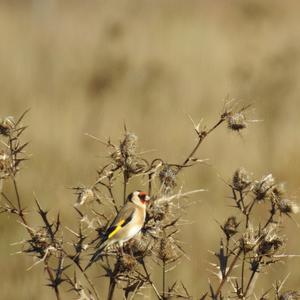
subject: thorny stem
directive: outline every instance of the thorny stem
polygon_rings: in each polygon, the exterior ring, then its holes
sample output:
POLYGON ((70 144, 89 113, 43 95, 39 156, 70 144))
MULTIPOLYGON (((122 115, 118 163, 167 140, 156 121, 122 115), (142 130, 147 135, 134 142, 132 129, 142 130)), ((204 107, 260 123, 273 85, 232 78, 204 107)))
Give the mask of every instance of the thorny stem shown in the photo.
POLYGON ((245 298, 250 290, 251 286, 251 285, 254 279, 256 274, 258 274, 258 269, 260 265, 260 263, 262 259, 262 257, 260 257, 255 267, 252 272, 247 285, 244 295, 245 298))
MULTIPOLYGON (((48 264, 48 262, 45 262, 45 267, 48 274, 51 282, 54 282, 55 280, 51 270, 48 264)), ((59 286, 54 285, 53 287, 56 295, 56 299, 59 300, 61 300, 60 293, 58 287, 59 286)))
POLYGON ((267 221, 263 227, 264 230, 269 224, 273 222, 273 219, 276 212, 275 205, 272 201, 272 205, 271 203, 272 206, 270 212, 270 216, 267 221))
POLYGON ((113 295, 115 290, 116 283, 114 278, 111 278, 110 281, 108 295, 107 300, 111 300, 113 299, 113 295))
POLYGON ((33 233, 29 226, 28 227, 28 222, 26 220, 24 216, 23 211, 21 208, 21 202, 20 195, 18 189, 17 183, 15 177, 12 177, 12 179, 16 196, 18 205, 18 215, 19 217, 22 221, 25 226, 26 229, 30 236, 33 237, 33 233))
POLYGON ((256 199, 253 199, 252 203, 250 205, 248 210, 246 214, 246 230, 249 226, 249 220, 251 212, 256 202, 256 199))
POLYGON ((118 274, 119 270, 119 265, 118 263, 116 264, 111 276, 110 275, 110 280, 108 292, 107 300, 112 300, 113 298, 114 293, 116 285, 116 281, 115 276, 118 274))
POLYGON ((145 265, 145 263, 143 259, 142 261, 142 265, 148 281, 151 285, 156 295, 159 300, 162 300, 162 298, 156 287, 150 277, 150 275, 145 265))
POLYGON ((242 250, 240 247, 239 250, 237 254, 235 254, 235 256, 228 270, 220 283, 219 287, 218 287, 216 292, 214 296, 215 298, 216 300, 218 296, 221 292, 222 288, 226 281, 227 281, 228 277, 233 269, 242 251, 242 250))
POLYGON ((18 205, 18 209, 21 216, 23 216, 21 205, 20 195, 19 194, 16 181, 15 177, 12 177, 15 191, 18 205))
POLYGON ((94 293, 95 296, 97 300, 101 299, 100 298, 98 294, 96 289, 95 288, 93 283, 89 278, 80 265, 80 264, 73 259, 72 258, 63 248, 62 252, 63 251, 67 258, 69 258, 75 265, 80 271, 83 275, 85 279, 88 283, 94 293))
POLYGON ((123 202, 125 205, 126 200, 127 186, 128 180, 127 171, 125 170, 123 174, 124 181, 123 184, 123 202))
MULTIPOLYGON (((21 208, 21 200, 17 184, 15 177, 12 177, 15 192, 18 204, 18 215, 21 219, 30 236, 32 237, 33 233, 28 224, 28 223, 25 218, 21 208)), ((93 291, 96 298, 98 300, 100 299, 98 294, 93 284, 87 275, 83 270, 79 264, 77 263, 63 250, 66 256, 72 260, 81 272, 93 291)), ((50 268, 49 269, 48 263, 45 263, 45 267, 49 276, 50 280, 54 280, 54 278, 50 268)), ((60 296, 59 294, 58 287, 54 287, 54 288, 56 295, 57 300, 60 300, 60 296)))
POLYGON ((152 181, 153 173, 150 173, 148 176, 148 195, 151 196, 152 188, 152 181))
POLYGON ((246 214, 246 210, 244 200, 244 196, 242 191, 239 191, 239 195, 240 199, 239 200, 241 204, 241 208, 244 214, 245 212, 246 214))
POLYGON ((165 267, 166 269, 166 264, 165 260, 163 260, 162 275, 162 281, 163 297, 161 298, 166 299, 166 289, 165 291, 166 287, 166 272, 165 267))
POLYGON ((245 264, 246 258, 245 251, 243 251, 243 258, 242 263, 241 278, 241 289, 243 292, 244 288, 244 280, 245 268, 245 264))
POLYGON ((100 184, 105 187, 108 191, 113 203, 113 205, 117 213, 118 213, 118 208, 117 204, 115 200, 115 198, 112 191, 112 187, 111 187, 109 183, 109 185, 100 181, 97 183, 100 184))
POLYGON ((220 125, 225 121, 225 117, 222 115, 219 121, 207 131, 205 131, 197 132, 199 138, 197 143, 191 152, 182 164, 183 165, 178 166, 177 172, 175 173, 179 173, 180 170, 187 165, 187 164, 196 152, 201 144, 202 144, 203 140, 213 131, 220 125))
MULTIPOLYGON (((12 178, 16 195, 18 207, 19 212, 20 216, 22 216, 22 212, 21 205, 20 196, 17 187, 15 177, 15 170, 12 170, 11 178, 12 178)), ((13 136, 9 135, 9 148, 11 159, 14 161, 16 161, 16 153, 14 153, 13 148, 13 144, 12 137, 13 136)))
POLYGON ((94 293, 95 296, 97 300, 101 299, 100 298, 97 292, 97 291, 94 286, 92 282, 87 275, 79 265, 78 266, 78 267, 82 273, 84 277, 88 283, 94 293))

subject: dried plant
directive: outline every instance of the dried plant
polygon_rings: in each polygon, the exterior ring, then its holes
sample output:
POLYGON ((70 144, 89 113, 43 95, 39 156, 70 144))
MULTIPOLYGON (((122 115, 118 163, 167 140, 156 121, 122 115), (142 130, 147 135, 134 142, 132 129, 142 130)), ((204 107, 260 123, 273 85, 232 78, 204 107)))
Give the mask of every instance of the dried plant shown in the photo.
MULTIPOLYGON (((49 219, 48 213, 36 198, 35 203, 40 220, 40 226, 34 226, 29 223, 17 184, 17 176, 23 161, 29 157, 25 154, 26 143, 22 142, 22 134, 26 128, 22 123, 25 113, 15 121, 11 116, 0 121, 1 146, 0 153, 0 178, 2 184, 11 181, 14 191, 14 199, 2 192, 1 212, 15 215, 29 235, 20 244, 20 252, 32 255, 36 261, 28 268, 32 268, 39 264, 43 264, 49 281, 48 286, 54 290, 56 299, 61 299, 61 289, 64 288, 80 300, 114 298, 118 289, 124 299, 132 299, 147 288, 151 288, 158 299, 193 299, 183 281, 171 282, 167 279, 168 270, 178 267, 179 262, 185 257, 185 251, 179 238, 178 233, 190 201, 186 200, 190 195, 204 191, 203 187, 184 193, 179 174, 203 161, 195 155, 203 142, 211 133, 225 123, 231 131, 239 132, 248 126, 246 115, 248 106, 237 109, 227 103, 217 122, 207 129, 200 124, 193 124, 197 139, 196 143, 184 161, 180 163, 173 163, 159 158, 149 161, 138 152, 138 137, 125 128, 123 137, 119 143, 113 143, 110 139, 102 143, 108 150, 108 163, 98 170, 96 180, 89 186, 79 186, 72 188, 76 197, 74 207, 76 215, 72 228, 66 227, 73 237, 70 241, 65 241, 59 213, 54 220, 49 219), (147 187, 147 192, 152 198, 147 210, 146 220, 141 232, 121 247, 114 245, 104 248, 99 261, 92 265, 88 263, 97 245, 110 224, 112 218, 126 201, 129 183, 134 177, 147 187), (96 271, 98 276, 108 281, 107 295, 98 290, 93 282, 91 270, 96 271), (161 271, 160 282, 155 281, 152 271, 155 264, 161 271), (122 185, 123 195, 121 201, 116 196, 116 190, 122 185)), ((217 285, 210 283, 209 291, 200 298, 225 299, 224 297, 245 299, 253 294, 256 281, 262 270, 288 256, 284 251, 286 239, 281 232, 285 217, 291 217, 300 210, 297 204, 289 200, 282 185, 277 183, 271 174, 255 181, 245 169, 241 168, 234 172, 232 182, 228 183, 234 207, 240 213, 228 217, 220 227, 224 235, 220 242, 219 251, 214 253, 218 263, 213 263, 214 273, 219 281, 217 285), (267 219, 257 222, 253 214, 254 208, 262 201, 267 202, 270 207, 267 219)), ((276 283, 273 290, 276 299, 298 299, 300 294, 296 291, 281 292, 282 284, 276 283)), ((268 292, 259 299, 266 299, 268 292)))
MULTIPOLYGON (((242 167, 234 172, 232 180, 228 185, 231 191, 234 206, 239 212, 240 218, 238 222, 236 216, 229 217, 224 224, 220 226, 224 234, 226 242, 221 239, 219 252, 213 253, 218 259, 217 264, 212 264, 215 269, 214 274, 219 278, 219 283, 216 288, 210 287, 210 295, 212 299, 223 299, 225 294, 224 287, 227 282, 230 286, 230 297, 238 299, 246 299, 253 294, 256 280, 270 265, 275 264, 286 258, 295 256, 284 253, 284 248, 286 239, 282 233, 284 219, 284 215, 291 218, 293 214, 298 213, 299 209, 297 204, 286 198, 286 193, 283 184, 276 182, 272 174, 263 177, 259 180, 253 180, 251 175, 242 167), (266 218, 258 221, 254 212, 254 207, 262 201, 269 203, 270 209, 266 218)), ((277 296, 278 299, 286 299, 281 296, 277 296)), ((290 295, 297 295, 293 291, 290 295)))

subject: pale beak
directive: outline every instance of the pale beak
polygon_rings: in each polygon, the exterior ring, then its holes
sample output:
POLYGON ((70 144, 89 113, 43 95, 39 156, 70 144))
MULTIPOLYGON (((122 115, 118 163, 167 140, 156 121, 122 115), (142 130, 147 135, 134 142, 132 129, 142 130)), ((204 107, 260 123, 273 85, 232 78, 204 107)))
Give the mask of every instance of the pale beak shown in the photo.
POLYGON ((146 194, 145 201, 150 201, 151 198, 147 195, 146 194))

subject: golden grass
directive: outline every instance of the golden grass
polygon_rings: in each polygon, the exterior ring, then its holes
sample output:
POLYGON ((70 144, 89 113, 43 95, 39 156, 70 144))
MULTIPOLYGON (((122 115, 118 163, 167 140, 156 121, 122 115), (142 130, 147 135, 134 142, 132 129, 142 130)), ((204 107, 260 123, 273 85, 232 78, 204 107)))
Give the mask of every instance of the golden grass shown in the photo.
MULTIPOLYGON (((103 160, 102 146, 85 136, 86 132, 102 137, 109 135, 117 140, 121 134, 124 123, 139 136, 142 149, 154 149, 148 157, 155 157, 157 152, 172 160, 182 160, 194 140, 188 115, 197 121, 204 117, 205 123, 212 123, 221 108, 226 95, 253 103, 253 118, 265 120, 260 123, 252 124, 247 132, 240 137, 225 131, 216 132, 201 150, 200 156, 211 160, 209 166, 201 166, 181 180, 186 187, 198 185, 209 190, 195 210, 190 212, 190 218, 196 222, 185 228, 183 235, 191 261, 182 264, 180 271, 172 274, 173 278, 183 277, 192 293, 196 295, 207 286, 205 273, 210 259, 207 249, 216 249, 220 230, 214 220, 223 221, 228 202, 223 201, 228 192, 218 175, 227 180, 235 169, 242 165, 259 175, 272 171, 278 180, 289 182, 289 189, 299 195, 300 162, 298 149, 300 142, 298 131, 300 125, 299 110, 299 54, 300 40, 297 33, 299 4, 295 1, 284 3, 280 1, 233 1, 229 2, 191 1, 162 1, 158 3, 147 1, 98 1, 86 3, 67 1, 63 4, 58 1, 27 1, 23 5, 16 1, 0 4, 0 35, 1 39, 0 68, 1 115, 16 115, 30 107, 28 138, 31 142, 30 151, 33 155, 19 177, 28 206, 33 202, 32 191, 36 193, 41 201, 53 211, 62 210, 69 212, 75 198, 67 188, 80 182, 87 183, 94 179, 93 171, 103 160)), ((45 280, 41 270, 24 271, 32 262, 27 258, 8 255, 15 251, 9 244, 22 238, 23 229, 4 216, 1 220, 2 241, 0 250, 2 265, 1 294, 4 299, 53 299, 52 291, 43 286, 45 280)), ((270 270, 271 277, 261 279, 260 286, 267 287, 274 279, 281 279, 291 272, 290 285, 295 286, 300 275, 298 258, 281 265, 279 271, 270 270)), ((299 249, 300 245, 291 220, 287 233, 296 235, 288 241, 292 250, 299 249)))

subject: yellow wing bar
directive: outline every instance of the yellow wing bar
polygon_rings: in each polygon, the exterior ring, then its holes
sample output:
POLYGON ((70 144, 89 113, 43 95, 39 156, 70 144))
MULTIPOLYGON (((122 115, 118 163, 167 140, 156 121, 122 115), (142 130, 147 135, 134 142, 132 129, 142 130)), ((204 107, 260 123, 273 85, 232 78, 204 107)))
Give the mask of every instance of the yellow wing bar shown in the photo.
POLYGON ((122 227, 123 223, 124 225, 125 220, 122 220, 116 224, 115 228, 108 236, 108 238, 110 238, 114 236, 122 227))

